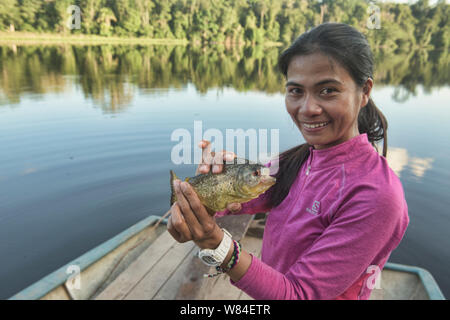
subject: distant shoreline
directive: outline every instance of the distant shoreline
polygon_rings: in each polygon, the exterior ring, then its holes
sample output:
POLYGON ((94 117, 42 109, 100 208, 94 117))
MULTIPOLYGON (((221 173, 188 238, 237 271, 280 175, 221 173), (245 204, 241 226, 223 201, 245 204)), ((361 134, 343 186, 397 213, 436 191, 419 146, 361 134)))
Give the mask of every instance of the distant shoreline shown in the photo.
MULTIPOLYGON (((183 45, 194 44, 187 39, 160 39, 141 37, 119 37, 115 36, 107 37, 95 35, 73 34, 60 34, 44 33, 14 32, 4 32, 0 32, 0 44, 14 45, 57 44, 119 44, 166 45, 183 45)), ((263 46, 279 46, 283 43, 277 42, 266 42, 263 46)), ((224 43, 210 42, 214 45, 220 44, 229 46, 229 44, 224 43)), ((246 44, 240 43, 238 44, 231 44, 231 46, 241 46, 246 44)), ((201 46, 200 42, 195 44, 201 46)))
POLYGON ((39 33, 17 32, 0 32, 0 44, 58 44, 62 43, 79 44, 103 43, 106 44, 151 44, 186 45, 190 42, 186 39, 155 39, 151 38, 123 37, 119 37, 115 36, 107 37, 95 35, 86 35, 82 34, 78 35, 70 34, 65 35, 63 34, 39 33))

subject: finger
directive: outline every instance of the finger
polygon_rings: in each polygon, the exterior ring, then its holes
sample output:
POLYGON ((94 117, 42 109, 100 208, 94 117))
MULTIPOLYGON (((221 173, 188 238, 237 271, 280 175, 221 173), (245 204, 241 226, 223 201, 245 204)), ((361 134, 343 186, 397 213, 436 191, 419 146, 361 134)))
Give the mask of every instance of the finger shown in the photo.
POLYGON ((198 145, 202 150, 202 158, 200 163, 197 169, 197 172, 205 174, 209 172, 212 159, 211 154, 211 142, 207 140, 201 140, 198 145))
POLYGON ((201 226, 196 216, 191 207, 192 205, 198 209, 201 203, 198 197, 194 191, 189 187, 188 197, 182 192, 180 183, 184 184, 190 187, 188 183, 177 180, 174 183, 174 187, 177 199, 178 204, 182 215, 186 222, 186 224, 194 238, 198 237, 201 231, 201 226))
POLYGON ((233 213, 240 211, 242 208, 242 207, 240 203, 231 203, 227 205, 227 209, 233 213))
POLYGON ((179 207, 178 203, 176 201, 172 207, 171 212, 172 210, 172 214, 171 216, 174 229, 180 234, 180 241, 185 242, 193 239, 191 232, 183 216, 179 207))
POLYGON ((205 164, 209 165, 211 164, 213 159, 214 153, 211 152, 211 142, 206 140, 203 140, 204 144, 203 143, 202 158, 202 163, 205 164))
POLYGON ((233 163, 235 158, 238 156, 234 153, 235 152, 223 150, 224 155, 223 156, 224 161, 226 161, 228 163, 233 163))
POLYGON ((177 242, 184 242, 181 235, 175 228, 173 225, 172 218, 172 216, 170 216, 168 220, 167 227, 167 229, 168 231, 177 242))
POLYGON ((223 171, 224 164, 225 162, 230 163, 236 156, 233 152, 229 152, 225 150, 221 150, 223 151, 218 153, 214 155, 212 170, 213 173, 219 173, 223 171))
MULTIPOLYGON (((208 213, 205 207, 201 202, 191 185, 186 182, 181 182, 181 189, 189 204, 195 217, 195 222, 199 224, 199 226, 195 225, 192 231, 194 238, 202 238, 208 235, 214 229, 215 221, 208 213)), ((186 215, 184 219, 189 219, 186 215)))

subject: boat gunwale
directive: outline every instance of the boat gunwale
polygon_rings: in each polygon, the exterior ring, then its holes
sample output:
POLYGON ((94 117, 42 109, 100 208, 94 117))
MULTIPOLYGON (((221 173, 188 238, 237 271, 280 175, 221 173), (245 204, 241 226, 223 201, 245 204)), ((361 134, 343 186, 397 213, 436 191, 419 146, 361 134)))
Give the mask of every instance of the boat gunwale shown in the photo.
POLYGON ((425 269, 419 267, 406 265, 395 263, 387 262, 384 267, 384 269, 400 272, 406 272, 415 274, 423 285, 426 292, 430 300, 446 300, 446 299, 436 281, 429 271, 425 269))

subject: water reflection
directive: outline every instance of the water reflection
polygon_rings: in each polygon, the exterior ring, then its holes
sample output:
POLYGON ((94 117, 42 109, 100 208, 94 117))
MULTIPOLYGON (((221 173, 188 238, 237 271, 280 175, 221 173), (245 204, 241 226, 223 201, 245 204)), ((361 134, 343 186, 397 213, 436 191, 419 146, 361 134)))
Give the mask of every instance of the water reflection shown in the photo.
MULTIPOLYGON (((183 88, 192 82, 198 93, 205 94, 209 89, 232 87, 238 91, 263 91, 267 93, 279 93, 283 91, 283 79, 277 68, 277 59, 282 48, 272 47, 238 47, 226 48, 222 46, 205 48, 199 48, 187 46, 122 46, 104 45, 92 46, 64 45, 39 47, 10 45, 12 46, 0 46, 0 105, 17 105, 25 94, 34 94, 34 99, 39 99, 41 95, 48 93, 65 93, 72 89, 74 84, 81 89, 85 98, 90 99, 106 113, 118 113, 124 111, 140 91, 150 95, 153 89, 183 88)), ((395 101, 404 102, 416 93, 417 86, 422 85, 427 93, 433 88, 448 85, 450 81, 449 55, 447 50, 428 51, 421 49, 416 51, 406 52, 375 51, 375 81, 378 85, 393 85, 397 88, 392 97, 395 101)))
POLYGON ((37 168, 31 167, 27 167, 29 168, 25 168, 21 173, 20 171, 20 175, 25 176, 23 175, 27 175, 33 173, 37 171, 37 168))
POLYGON ((408 168, 409 168, 412 174, 419 180, 423 177, 426 171, 431 170, 434 159, 429 157, 425 158, 413 157, 409 155, 408 150, 402 148, 390 147, 388 148, 387 159, 388 163, 392 170, 401 178, 401 172, 408 168))
POLYGON ((434 158, 417 158, 413 157, 410 161, 410 170, 411 168, 413 174, 418 178, 422 178, 427 170, 433 169, 432 168, 432 163, 434 162, 434 158))

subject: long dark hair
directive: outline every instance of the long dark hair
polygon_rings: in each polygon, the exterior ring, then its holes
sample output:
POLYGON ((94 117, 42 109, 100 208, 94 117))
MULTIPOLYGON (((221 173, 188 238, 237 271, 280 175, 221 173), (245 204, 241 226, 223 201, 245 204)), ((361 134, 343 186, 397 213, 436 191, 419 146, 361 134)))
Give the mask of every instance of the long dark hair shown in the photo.
MULTIPOLYGON (((300 36, 280 55, 278 63, 281 72, 287 77, 288 66, 293 57, 319 52, 326 55, 341 64, 349 73, 358 86, 363 87, 369 77, 373 79, 373 56, 369 45, 364 35, 354 28, 345 24, 335 23, 324 23, 308 31, 300 36)), ((309 144, 305 143, 283 152, 279 157, 279 169, 276 175, 277 182, 270 190, 269 202, 271 207, 278 206, 286 197, 303 163, 309 156, 309 144)), ((367 133, 369 142, 376 148, 376 142, 383 139, 383 156, 387 155, 387 120, 370 97, 367 105, 360 110, 358 117, 358 128, 360 133, 367 133)))

